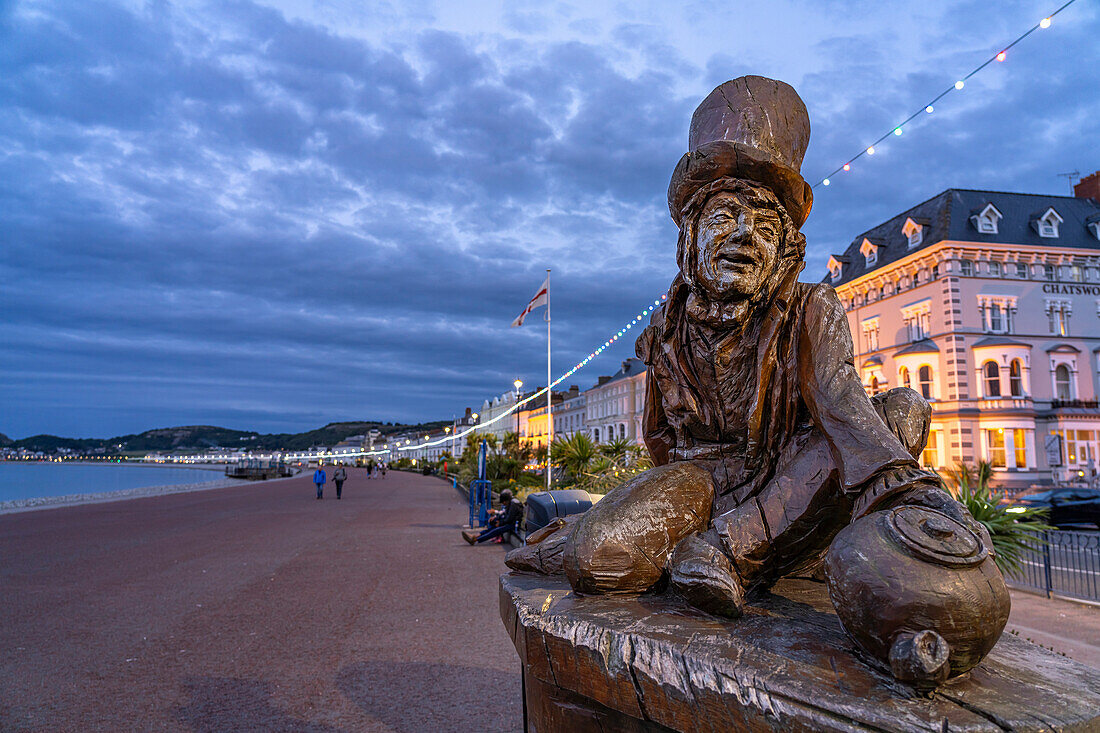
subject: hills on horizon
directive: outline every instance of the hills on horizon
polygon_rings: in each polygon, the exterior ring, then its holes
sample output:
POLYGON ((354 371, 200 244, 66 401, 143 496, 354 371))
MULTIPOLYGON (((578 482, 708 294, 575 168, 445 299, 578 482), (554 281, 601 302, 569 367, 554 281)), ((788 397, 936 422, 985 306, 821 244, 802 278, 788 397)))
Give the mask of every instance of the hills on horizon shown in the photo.
POLYGON ((206 450, 211 448, 298 451, 321 445, 330 447, 350 436, 364 434, 371 430, 379 430, 384 436, 411 430, 434 430, 451 423, 446 420, 415 424, 406 424, 377 421, 351 422, 334 422, 313 430, 297 433, 262 434, 254 431, 242 431, 214 426, 182 426, 149 430, 142 433, 103 438, 70 438, 45 434, 13 440, 0 432, 0 447, 52 453, 62 448, 79 452, 90 452, 102 449, 108 452, 136 452, 206 450))

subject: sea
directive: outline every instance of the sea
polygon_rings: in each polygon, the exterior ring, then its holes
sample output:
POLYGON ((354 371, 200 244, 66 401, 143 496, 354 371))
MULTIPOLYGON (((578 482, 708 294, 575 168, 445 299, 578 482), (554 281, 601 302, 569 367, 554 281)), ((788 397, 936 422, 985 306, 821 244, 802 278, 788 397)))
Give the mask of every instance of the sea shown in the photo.
POLYGON ((0 462, 0 502, 12 500, 107 492, 144 487, 196 483, 214 481, 224 475, 221 468, 190 468, 104 463, 100 464, 0 462))

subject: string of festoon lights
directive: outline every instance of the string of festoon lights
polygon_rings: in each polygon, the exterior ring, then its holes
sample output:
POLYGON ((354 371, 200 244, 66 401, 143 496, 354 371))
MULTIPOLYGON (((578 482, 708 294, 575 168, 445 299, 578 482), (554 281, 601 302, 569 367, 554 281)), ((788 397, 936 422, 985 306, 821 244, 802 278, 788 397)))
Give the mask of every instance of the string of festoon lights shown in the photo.
POLYGON ((1068 0, 1064 4, 1035 24, 968 73, 958 78, 955 82, 901 122, 891 128, 884 134, 865 147, 826 176, 813 185, 813 188, 831 185, 833 176, 850 171, 855 162, 865 156, 873 156, 876 152, 877 147, 892 136, 902 136, 906 126, 919 117, 934 113, 936 104, 949 94, 963 90, 967 81, 994 62, 1004 62, 1007 58, 1007 52, 1038 29, 1048 29, 1054 17, 1077 0, 1068 0))

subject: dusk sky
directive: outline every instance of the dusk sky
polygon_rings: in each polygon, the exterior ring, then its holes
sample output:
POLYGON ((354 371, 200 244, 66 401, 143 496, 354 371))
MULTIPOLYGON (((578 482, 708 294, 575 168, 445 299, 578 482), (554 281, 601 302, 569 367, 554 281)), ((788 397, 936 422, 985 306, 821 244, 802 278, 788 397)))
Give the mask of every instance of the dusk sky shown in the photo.
MULTIPOLYGON (((0 431, 14 438, 43 433, 95 438, 173 425, 206 424, 267 432, 306 430, 334 420, 443 420, 508 389, 517 376, 530 386, 545 384, 545 328, 538 310, 521 329, 508 328, 551 268, 555 376, 568 369, 665 291, 675 274, 675 231, 665 203, 669 176, 686 147, 689 115, 714 85, 750 72, 793 84, 809 108, 812 133, 802 175, 816 182, 1061 4, 1047 2, 879 2, 577 3, 288 1, 282 2, 0 2, 0 431)), ((949 187, 1068 195, 1066 172, 1100 170, 1100 6, 1079 0, 965 85, 814 196, 804 281, 821 280, 827 259, 863 231, 949 187)), ((567 381, 586 388, 634 352, 630 337, 567 381)))

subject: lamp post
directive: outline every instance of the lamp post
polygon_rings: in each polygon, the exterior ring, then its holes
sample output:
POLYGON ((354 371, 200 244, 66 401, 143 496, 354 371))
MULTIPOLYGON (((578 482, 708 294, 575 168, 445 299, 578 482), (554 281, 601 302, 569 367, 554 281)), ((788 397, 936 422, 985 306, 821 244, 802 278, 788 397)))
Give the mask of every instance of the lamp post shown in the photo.
POLYGON ((516 418, 516 422, 517 444, 518 440, 520 427, 519 426, 519 412, 518 405, 520 394, 520 390, 523 384, 524 383, 518 378, 513 382, 516 394, 515 398, 516 406, 515 412, 516 418))

